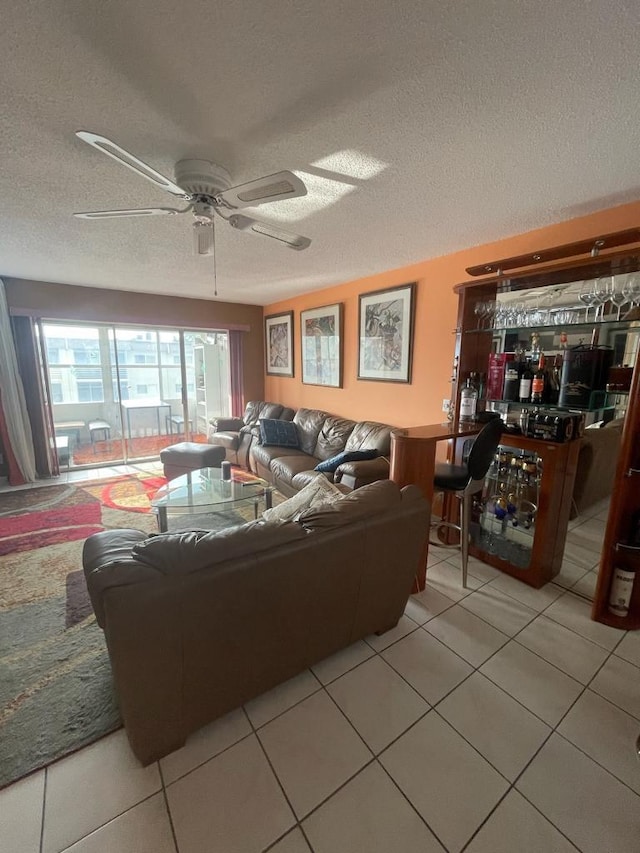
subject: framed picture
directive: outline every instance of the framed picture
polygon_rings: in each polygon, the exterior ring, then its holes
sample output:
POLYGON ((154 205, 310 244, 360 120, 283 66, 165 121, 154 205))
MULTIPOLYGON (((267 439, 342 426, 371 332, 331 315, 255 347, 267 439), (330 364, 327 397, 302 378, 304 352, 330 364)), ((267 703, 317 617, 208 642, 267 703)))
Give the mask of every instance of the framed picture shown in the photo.
POLYGON ((293 311, 288 311, 281 314, 265 316, 265 323, 266 373, 270 375, 293 377, 294 373, 293 328, 293 311))
POLYGON ((359 295, 359 346, 358 379, 407 383, 411 383, 412 353, 414 316, 415 283, 359 295))
POLYGON ((335 387, 342 387, 342 302, 301 312, 302 368, 302 383, 335 387))

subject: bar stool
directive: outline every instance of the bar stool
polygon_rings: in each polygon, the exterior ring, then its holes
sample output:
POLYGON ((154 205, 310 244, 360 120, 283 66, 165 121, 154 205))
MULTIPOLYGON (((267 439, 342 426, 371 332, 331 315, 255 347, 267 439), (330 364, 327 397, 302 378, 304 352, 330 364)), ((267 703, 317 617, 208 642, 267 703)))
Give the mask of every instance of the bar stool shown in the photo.
MULTIPOLYGON (((493 460, 502 433, 503 425, 501 418, 497 417, 488 422, 477 435, 474 441, 466 464, 456 465, 445 463, 435 464, 434 489, 452 494, 461 501, 460 516, 460 524, 448 521, 433 521, 431 527, 448 527, 460 531, 460 544, 451 547, 460 547, 462 558, 462 587, 467 588, 467 575, 470 523, 472 503, 472 495, 482 488, 486 474, 493 460)), ((443 548, 443 542, 433 542, 429 543, 443 548)))

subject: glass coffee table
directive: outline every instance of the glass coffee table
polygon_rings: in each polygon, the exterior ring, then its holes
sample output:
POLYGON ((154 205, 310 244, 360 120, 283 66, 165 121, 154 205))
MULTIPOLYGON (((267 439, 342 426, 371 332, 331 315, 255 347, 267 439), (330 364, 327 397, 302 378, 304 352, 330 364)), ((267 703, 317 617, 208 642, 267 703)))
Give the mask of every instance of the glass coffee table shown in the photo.
POLYGON ((259 507, 263 502, 265 510, 271 508, 274 489, 269 483, 244 471, 232 472, 232 480, 222 480, 220 468, 202 468, 181 476, 170 481, 158 491, 151 501, 153 511, 157 513, 159 532, 168 532, 168 516, 193 515, 205 515, 253 506, 254 516, 257 520, 259 507))

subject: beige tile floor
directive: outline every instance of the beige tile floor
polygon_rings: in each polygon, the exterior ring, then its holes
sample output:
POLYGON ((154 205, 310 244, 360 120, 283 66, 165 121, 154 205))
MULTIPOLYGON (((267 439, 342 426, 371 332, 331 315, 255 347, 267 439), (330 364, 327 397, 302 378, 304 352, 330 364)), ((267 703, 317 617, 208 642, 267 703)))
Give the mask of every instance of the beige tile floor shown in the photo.
POLYGON ((472 560, 470 590, 461 590, 455 554, 434 548, 425 592, 411 598, 399 626, 382 637, 367 638, 196 733, 184 748, 144 770, 136 764, 121 730, 0 792, 0 849, 9 853, 284 853, 428 853, 445 850, 454 853, 632 853, 640 848, 640 765, 633 747, 640 730, 640 632, 627 634, 591 621, 589 602, 604 524, 602 505, 572 524, 563 569, 556 582, 537 592, 472 560))

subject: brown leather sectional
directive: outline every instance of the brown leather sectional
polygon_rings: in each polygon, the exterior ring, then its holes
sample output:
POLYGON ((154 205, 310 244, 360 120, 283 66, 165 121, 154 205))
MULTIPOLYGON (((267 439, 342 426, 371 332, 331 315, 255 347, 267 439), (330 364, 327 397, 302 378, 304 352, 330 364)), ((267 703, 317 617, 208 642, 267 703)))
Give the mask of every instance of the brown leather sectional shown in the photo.
POLYGON ((249 402, 243 419, 217 419, 211 422, 208 442, 226 447, 226 459, 250 469, 254 473, 273 484, 283 494, 291 496, 309 483, 317 475, 313 470, 318 463, 335 456, 344 451, 377 449, 379 457, 375 459, 345 462, 332 474, 327 474, 328 478, 350 489, 357 488, 365 484, 389 477, 390 434, 392 426, 375 422, 356 422, 319 410, 302 408, 294 412, 275 403, 249 402), (294 421, 301 449, 262 445, 260 441, 259 418, 278 418, 294 421), (232 425, 237 429, 230 431, 232 425))
POLYGON ((146 765, 180 747, 192 732, 363 637, 393 628, 403 613, 426 542, 431 507, 414 485, 401 490, 389 479, 355 490, 332 504, 306 510, 294 521, 282 524, 259 521, 213 533, 199 531, 151 536, 135 530, 110 530, 93 535, 85 542, 83 560, 86 579, 97 620, 105 634, 121 711, 133 753, 146 765))
POLYGON ((208 443, 225 448, 225 460, 249 469, 249 451, 251 446, 259 437, 259 418, 272 418, 291 421, 295 415, 295 410, 276 403, 261 401, 252 401, 247 404, 243 418, 211 418, 208 435, 208 443))

